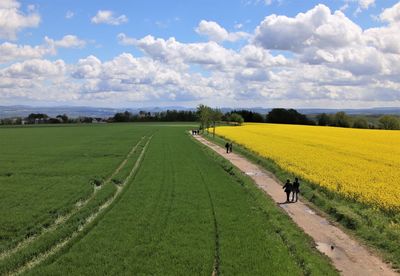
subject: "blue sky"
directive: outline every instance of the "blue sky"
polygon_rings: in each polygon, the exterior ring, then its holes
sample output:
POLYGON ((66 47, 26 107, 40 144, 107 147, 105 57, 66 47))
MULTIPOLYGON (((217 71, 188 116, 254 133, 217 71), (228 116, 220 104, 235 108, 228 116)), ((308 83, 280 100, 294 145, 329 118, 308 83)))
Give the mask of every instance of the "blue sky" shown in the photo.
POLYGON ((283 0, 191 1, 124 1, 8 0, 0 2, 0 57, 0 101, 0 105, 19 104, 42 105, 83 105, 129 107, 171 105, 194 106, 200 103, 222 106, 342 107, 400 106, 399 75, 400 47, 396 39, 400 37, 400 1, 348 0, 314 1, 283 0))

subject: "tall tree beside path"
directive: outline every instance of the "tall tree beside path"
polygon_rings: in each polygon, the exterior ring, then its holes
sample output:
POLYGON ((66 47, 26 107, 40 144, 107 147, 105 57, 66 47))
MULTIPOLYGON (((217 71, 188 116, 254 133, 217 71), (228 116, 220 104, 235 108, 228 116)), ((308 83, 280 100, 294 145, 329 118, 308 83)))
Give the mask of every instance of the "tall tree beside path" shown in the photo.
POLYGON ((209 127, 210 126, 211 108, 205 105, 201 104, 197 106, 197 112, 200 124, 200 128, 204 133, 204 129, 209 127))
POLYGON ((217 122, 220 122, 222 118, 223 115, 220 109, 216 108, 215 109, 211 109, 211 119, 213 130, 213 137, 215 137, 215 129, 217 122))
POLYGON ((223 115, 219 108, 212 109, 211 107, 201 104, 197 107, 197 112, 200 124, 200 128, 204 133, 204 129, 209 129, 207 128, 213 127, 213 136, 215 136, 215 129, 217 122, 221 121, 223 115))

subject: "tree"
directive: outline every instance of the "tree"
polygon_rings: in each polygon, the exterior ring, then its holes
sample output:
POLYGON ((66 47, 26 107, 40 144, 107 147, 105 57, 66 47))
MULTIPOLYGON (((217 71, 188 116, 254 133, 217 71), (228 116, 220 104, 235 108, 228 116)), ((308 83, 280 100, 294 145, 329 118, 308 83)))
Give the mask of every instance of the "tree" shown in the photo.
POLYGON ((259 113, 247 110, 235 110, 227 114, 228 115, 227 117, 229 118, 229 115, 235 113, 241 115, 242 119, 243 117, 244 122, 264 122, 265 120, 263 116, 259 113))
POLYGON ((32 113, 30 114, 29 114, 27 118, 26 118, 29 123, 43 122, 47 120, 48 119, 48 115, 47 114, 39 113, 32 113))
POLYGON ((338 112, 334 115, 333 122, 334 126, 341 127, 350 127, 351 123, 351 119, 350 118, 345 112, 341 111, 342 112, 338 112))
POLYGON ((116 113, 113 118, 113 121, 118 122, 127 122, 131 121, 133 117, 132 113, 131 113, 127 111, 126 111, 122 113, 116 113))
POLYGON ((381 117, 380 117, 379 121, 381 125, 381 128, 389 130, 396 130, 400 129, 400 124, 399 119, 394 116, 386 115, 381 117))
POLYGON ((63 123, 68 123, 69 118, 67 118, 69 117, 65 114, 61 115, 57 115, 56 118, 60 119, 63 123))
POLYGON ((236 113, 231 113, 229 116, 229 121, 231 122, 238 123, 236 124, 241 125, 244 121, 244 119, 240 114, 236 113))
POLYGON ((308 119, 306 115, 300 113, 293 109, 275 108, 274 107, 267 115, 267 122, 271 123, 286 124, 296 124, 307 125, 311 125, 315 124, 314 122, 308 119))
POLYGON ((366 119, 364 118, 358 118, 354 121, 353 126, 353 128, 358 128, 367 129, 368 127, 368 123, 366 119))
POLYGON ((223 115, 220 109, 216 108, 211 110, 210 121, 211 119, 213 130, 213 137, 215 137, 215 131, 216 123, 220 121, 221 121, 223 115))
POLYGON ((317 116, 317 122, 319 126, 326 126, 331 124, 331 118, 325 113, 323 113, 317 116))
POLYGON ((197 108, 197 112, 199 121, 200 123, 200 131, 201 129, 204 133, 204 129, 210 127, 212 109, 206 105, 200 104, 197 108))

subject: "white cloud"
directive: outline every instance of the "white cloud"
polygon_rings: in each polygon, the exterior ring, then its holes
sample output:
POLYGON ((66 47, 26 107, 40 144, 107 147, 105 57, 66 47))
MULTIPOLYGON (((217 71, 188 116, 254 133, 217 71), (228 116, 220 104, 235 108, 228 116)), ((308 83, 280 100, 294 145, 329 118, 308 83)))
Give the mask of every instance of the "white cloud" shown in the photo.
POLYGON ((38 13, 31 7, 29 13, 25 14, 20 11, 20 3, 15 0, 2 0, 0 3, 0 38, 15 40, 18 32, 25 28, 33 28, 38 26, 41 19, 38 13))
POLYGON ((5 43, 0 44, 0 64, 2 63, 13 62, 21 60, 30 59, 41 58, 46 55, 50 55, 55 54, 55 49, 46 45, 33 46, 27 45, 19 45, 7 42, 3 42, 5 43))
POLYGON ((97 57, 93 56, 88 56, 87 58, 78 60, 77 69, 73 72, 73 76, 80 79, 87 78, 96 78, 100 76, 101 70, 101 62, 97 57))
POLYGON ((45 37, 45 41, 50 45, 61 48, 82 48, 86 45, 86 41, 83 40, 74 35, 66 35, 60 40, 56 40, 56 41, 47 37, 45 37))
POLYGON ((361 28, 346 17, 341 11, 337 11, 332 14, 329 8, 324 5, 320 4, 305 13, 300 13, 294 18, 283 16, 271 15, 265 18, 256 29, 254 42, 268 49, 287 50, 295 52, 300 52, 309 47, 328 48, 337 48, 344 47, 351 44, 356 43, 360 40, 360 36, 362 32, 361 28))
POLYGON ((97 24, 104 24, 115 25, 120 25, 128 22, 128 17, 125 15, 121 15, 117 17, 114 14, 114 12, 107 10, 99 10, 95 16, 91 18, 91 22, 97 24))
MULTIPOLYGON (((299 60, 312 65, 323 64, 339 69, 346 70, 356 75, 391 75, 398 70, 398 66, 393 66, 392 60, 398 60, 393 54, 400 54, 400 47, 397 42, 400 38, 400 30, 392 23, 388 26, 363 30, 356 24, 346 17, 341 11, 331 12, 329 8, 323 5, 318 5, 305 13, 301 13, 294 17, 290 17, 273 15, 266 17, 256 29, 254 43, 268 49, 286 50, 295 53, 299 60)), ((393 18, 393 8, 384 11, 381 16, 385 18, 393 18)))
POLYGON ((124 106, 147 103, 148 105, 169 104, 195 105, 201 102, 215 106, 330 106, 343 107, 343 104, 355 106, 388 105, 400 104, 400 45, 400 32, 397 5, 383 11, 380 17, 385 25, 375 28, 363 29, 339 11, 332 11, 324 5, 319 5, 294 17, 273 15, 267 16, 251 34, 254 38, 238 48, 228 48, 216 42, 230 41, 232 34, 215 22, 205 21, 198 28, 200 33, 208 36, 211 41, 186 43, 173 38, 158 38, 151 35, 140 38, 133 38, 123 33, 117 35, 119 44, 139 49, 145 54, 137 58, 128 52, 104 61, 93 55, 80 59, 77 63, 68 65, 61 61, 42 60, 42 56, 54 54, 59 47, 83 47, 85 42, 72 34, 57 40, 46 38, 44 45, 34 46, 6 43, 0 44, 0 63, 23 60, 0 69, 0 100, 9 102, 13 98, 35 100, 71 101, 71 103, 124 106), (286 50, 285 55, 280 55, 275 50, 286 50))
POLYGON ((381 14, 380 17, 381 20, 387 22, 394 24, 392 23, 399 23, 400 21, 400 2, 399 2, 393 6, 393 7, 385 9, 381 14))
POLYGON ((244 32, 229 32, 217 23, 213 21, 210 21, 202 20, 196 28, 195 30, 198 34, 206 36, 212 41, 219 42, 228 41, 233 42, 241 39, 245 39, 249 37, 249 34, 248 34, 244 32))
POLYGON ((135 45, 137 41, 136 39, 127 37, 124 33, 119 33, 117 36, 118 42, 122 45, 135 45))
POLYGON ((20 63, 16 63, 4 69, 0 70, 0 76, 11 78, 31 79, 38 78, 47 78, 55 76, 59 76, 65 74, 66 66, 63 60, 57 60, 53 62, 47 60, 35 59, 31 59, 33 60, 28 60, 20 63))
POLYGON ((209 67, 227 68, 238 62, 238 56, 236 52, 223 47, 215 42, 211 41, 204 43, 187 43, 187 44, 178 42, 175 38, 170 38, 166 40, 158 38, 154 38, 153 36, 147 36, 141 39, 136 40, 135 45, 153 59, 159 60, 171 64, 175 64, 175 66, 187 66, 187 64, 196 64, 209 67))
POLYGON ((4 63, 15 62, 23 60, 35 59, 39 59, 49 55, 57 55, 57 48, 81 48, 86 45, 86 41, 80 39, 76 36, 72 35, 66 35, 60 40, 54 40, 45 36, 44 40, 44 44, 34 46, 28 45, 20 45, 8 42, 0 43, 0 64, 4 63))
POLYGON ((400 35, 399 26, 392 25, 387 27, 373 28, 369 29, 364 32, 366 42, 370 45, 376 48, 385 53, 400 54, 400 35))
POLYGON ((362 9, 368 9, 369 7, 374 5, 375 4, 375 0, 359 0, 359 7, 362 9))

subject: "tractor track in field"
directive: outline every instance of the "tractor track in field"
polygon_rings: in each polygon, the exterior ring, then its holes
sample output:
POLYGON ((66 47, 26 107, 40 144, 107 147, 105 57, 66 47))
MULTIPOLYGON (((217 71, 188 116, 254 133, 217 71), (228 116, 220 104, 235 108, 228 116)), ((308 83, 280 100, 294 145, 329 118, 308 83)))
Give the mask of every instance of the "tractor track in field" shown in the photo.
MULTIPOLYGON (((150 242, 147 242, 147 237, 140 242, 136 244, 134 248, 136 248, 145 244, 150 248, 154 248, 159 245, 163 238, 163 234, 166 232, 168 224, 172 211, 173 203, 175 199, 176 180, 175 173, 176 171, 174 162, 168 163, 169 167, 163 166, 164 171, 173 171, 172 178, 169 182, 169 185, 165 185, 166 181, 164 172, 163 180, 160 188, 157 194, 157 198, 156 203, 152 206, 151 210, 147 216, 143 217, 140 221, 143 222, 146 218, 148 228, 156 231, 152 232, 152 237, 150 242)), ((168 150, 167 155, 173 155, 173 152, 168 144, 167 146, 168 150)), ((148 256, 150 259, 156 251, 152 249, 148 256)), ((163 161, 165 164, 165 158, 163 161)))
POLYGON ((24 239, 14 247, 4 251, 0 253, 0 261, 13 255, 27 246, 45 234, 53 231, 63 224, 72 216, 89 203, 100 189, 114 178, 126 164, 128 160, 135 151, 139 145, 145 137, 144 135, 135 145, 133 145, 131 149, 124 159, 114 171, 104 182, 101 186, 98 187, 94 186, 93 191, 88 198, 83 201, 79 201, 75 204, 75 208, 74 208, 68 213, 64 215, 60 216, 55 220, 53 224, 45 228, 37 234, 24 239))
MULTIPOLYGON (((125 179, 121 185, 117 185, 117 189, 113 196, 100 206, 96 212, 91 215, 86 219, 84 224, 80 226, 78 230, 72 233, 70 236, 51 247, 50 249, 36 256, 21 266, 17 268, 12 272, 6 275, 18 275, 24 272, 33 268, 41 263, 58 252, 72 242, 81 235, 85 235, 90 232, 91 228, 89 227, 94 226, 94 222, 100 215, 104 214, 110 210, 114 206, 113 204, 119 199, 121 195, 126 189, 129 183, 136 174, 138 170, 143 159, 144 155, 151 140, 153 136, 150 136, 147 140, 139 156, 131 170, 129 174, 125 179), (87 230, 87 232, 83 231, 87 230)), ((138 144, 143 141, 143 137, 138 144)))
POLYGON ((200 167, 197 164, 197 168, 200 174, 201 179, 208 196, 211 208, 211 212, 213 220, 214 234, 215 249, 214 254, 214 259, 213 270, 211 274, 212 276, 216 276, 220 275, 220 249, 219 232, 218 223, 216 215, 214 203, 208 186, 206 181, 205 180, 203 172, 200 167))
POLYGON ((394 276, 399 274, 388 265, 353 238, 325 218, 319 215, 301 200, 293 204, 284 204, 280 203, 285 197, 282 186, 279 182, 272 174, 261 167, 249 161, 244 157, 235 153, 226 154, 224 149, 220 146, 200 136, 194 136, 195 139, 229 161, 241 171, 252 179, 259 188, 270 196, 289 216, 302 230, 314 240, 317 249, 322 253, 329 257, 334 265, 342 275, 365 275, 394 276))

